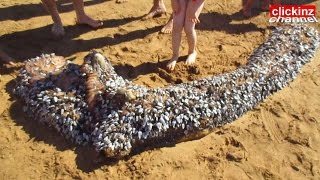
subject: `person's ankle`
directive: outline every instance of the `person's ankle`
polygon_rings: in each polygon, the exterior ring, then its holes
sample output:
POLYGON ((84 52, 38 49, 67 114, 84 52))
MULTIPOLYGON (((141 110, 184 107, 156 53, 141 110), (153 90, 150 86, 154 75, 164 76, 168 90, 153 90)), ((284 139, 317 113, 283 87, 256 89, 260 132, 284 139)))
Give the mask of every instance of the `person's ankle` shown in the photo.
POLYGON ((51 29, 51 33, 52 32, 54 36, 59 37, 63 36, 65 35, 65 31, 63 25, 59 23, 54 23, 51 29))
POLYGON ((62 21, 54 21, 53 25, 57 27, 63 27, 63 25, 62 21))
POLYGON ((85 14, 80 14, 82 15, 78 14, 77 15, 76 17, 77 21, 83 21, 89 19, 87 18, 91 18, 89 16, 85 14))
POLYGON ((188 53, 188 55, 192 54, 197 53, 196 50, 189 50, 188 53))
POLYGON ((172 60, 178 60, 179 56, 179 54, 175 54, 177 55, 172 55, 171 61, 172 60))

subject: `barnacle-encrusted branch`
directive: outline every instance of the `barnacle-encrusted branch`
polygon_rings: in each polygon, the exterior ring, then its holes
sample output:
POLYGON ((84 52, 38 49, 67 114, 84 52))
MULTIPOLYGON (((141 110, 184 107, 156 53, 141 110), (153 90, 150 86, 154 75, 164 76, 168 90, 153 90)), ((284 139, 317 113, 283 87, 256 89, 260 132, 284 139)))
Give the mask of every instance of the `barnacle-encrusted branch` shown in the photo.
MULTIPOLYGON (((41 75, 42 79, 31 83, 34 75, 34 68, 21 70, 18 80, 17 93, 26 103, 26 108, 32 117, 36 118, 54 127, 64 135, 79 143, 92 143, 97 149, 105 152, 106 156, 119 158, 129 154, 133 150, 157 145, 159 143, 176 142, 185 138, 193 138, 199 136, 203 131, 230 123, 251 109, 268 96, 286 86, 290 81, 294 79, 301 69, 313 56, 319 44, 318 32, 312 28, 302 25, 284 26, 276 28, 266 42, 254 51, 247 64, 232 72, 195 81, 174 85, 164 88, 158 88, 152 89, 137 85, 117 75, 109 61, 100 53, 92 52, 85 58, 85 62, 81 67, 71 64, 59 67, 59 74, 52 74, 48 73, 41 75), (70 74, 78 79, 67 88, 59 85, 60 77, 70 77, 70 74)), ((43 61, 53 61, 57 56, 44 56, 31 60, 27 63, 36 64, 43 61)))

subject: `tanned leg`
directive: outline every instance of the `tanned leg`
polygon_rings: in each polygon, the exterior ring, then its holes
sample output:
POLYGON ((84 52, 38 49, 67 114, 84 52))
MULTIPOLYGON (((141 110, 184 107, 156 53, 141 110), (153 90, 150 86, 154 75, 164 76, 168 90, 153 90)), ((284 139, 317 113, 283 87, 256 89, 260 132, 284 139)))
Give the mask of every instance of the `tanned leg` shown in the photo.
POLYGON ((179 57, 179 52, 181 40, 182 32, 184 25, 186 9, 187 2, 184 0, 172 0, 173 17, 173 22, 172 41, 172 50, 173 52, 172 57, 168 64, 167 63, 167 68, 172 71, 173 70, 174 70, 176 63, 179 57))
POLYGON ((264 0, 263 5, 262 3, 261 10, 264 11, 268 11, 269 10, 270 0, 264 0))
POLYGON ((48 12, 51 16, 54 23, 51 30, 53 34, 53 35, 58 36, 63 36, 65 33, 61 19, 59 15, 59 14, 56 3, 54 0, 42 0, 42 2, 44 6, 48 12))
POLYGON ((281 0, 273 0, 273 4, 276 5, 281 5, 281 0))
POLYGON ((188 4, 186 12, 186 16, 185 20, 184 29, 187 37, 189 49, 188 50, 188 56, 186 62, 186 64, 190 65, 195 63, 197 55, 196 49, 197 37, 196 31, 195 28, 195 24, 200 22, 199 20, 199 16, 203 8, 204 4, 204 0, 197 0, 195 1, 189 1, 188 4))
POLYGON ((254 3, 254 0, 247 0, 247 2, 243 8, 243 15, 246 17, 250 17, 251 15, 251 10, 254 3))
POLYGON ((7 65, 11 66, 15 66, 16 65, 13 61, 13 59, 0 49, 0 60, 4 61, 7 65))

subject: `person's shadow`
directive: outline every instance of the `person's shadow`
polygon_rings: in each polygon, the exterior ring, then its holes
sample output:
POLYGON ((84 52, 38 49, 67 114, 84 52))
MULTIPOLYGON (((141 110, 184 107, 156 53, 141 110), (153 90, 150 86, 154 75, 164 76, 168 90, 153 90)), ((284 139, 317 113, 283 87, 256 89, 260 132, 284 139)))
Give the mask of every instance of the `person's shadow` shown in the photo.
MULTIPOLYGON (((77 52, 89 51, 92 49, 102 48, 102 47, 115 45, 120 43, 142 38, 152 33, 158 32, 161 28, 160 26, 123 33, 109 34, 103 37, 95 38, 87 40, 77 39, 80 35, 86 33, 90 31, 95 31, 91 27, 75 25, 65 27, 66 35, 61 39, 56 39, 52 36, 51 31, 51 25, 46 26, 34 29, 6 34, 0 37, 1 44, 4 48, 3 50, 9 54, 15 59, 22 59, 22 60, 35 57, 43 53, 55 53, 62 56, 67 57, 77 52)), ((140 20, 142 16, 136 17, 131 17, 119 19, 110 19, 103 22, 105 24, 99 29, 105 28, 109 28, 116 27, 135 21, 140 20)))
POLYGON ((208 13, 202 13, 199 18, 201 22, 198 26, 197 24, 197 29, 201 30, 210 31, 223 31, 230 34, 240 34, 248 32, 258 31, 262 31, 264 29, 262 28, 257 27, 257 25, 251 22, 250 23, 232 24, 231 25, 232 20, 236 19, 240 20, 240 18, 244 16, 239 12, 236 13, 232 15, 225 14, 221 14, 216 12, 210 12, 208 13))
MULTIPOLYGON (((255 31, 261 31, 264 29, 262 28, 257 27, 257 25, 251 22, 247 23, 241 23, 231 24, 232 21, 239 21, 243 20, 257 16, 262 12, 259 7, 260 5, 260 0, 258 1, 256 0, 256 3, 252 11, 252 15, 251 17, 247 17, 243 16, 242 11, 236 12, 234 14, 230 15, 226 14, 222 14, 215 12, 204 13, 200 14, 200 18, 201 22, 198 26, 197 24, 197 29, 209 31, 223 31, 230 34, 238 34, 255 31)), ((302 0, 298 1, 288 0, 282 0, 281 4, 286 5, 297 5, 308 4, 316 1, 318 0, 302 0)), ((243 4, 245 4, 247 0, 243 0, 243 4)))

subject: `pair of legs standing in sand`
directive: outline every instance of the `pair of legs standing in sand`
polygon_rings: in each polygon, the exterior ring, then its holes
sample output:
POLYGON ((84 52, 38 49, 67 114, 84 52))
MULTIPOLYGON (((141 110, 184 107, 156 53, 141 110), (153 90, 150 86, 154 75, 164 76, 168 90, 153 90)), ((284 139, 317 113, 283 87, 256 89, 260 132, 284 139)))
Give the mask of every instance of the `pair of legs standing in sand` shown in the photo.
MULTIPOLYGON (((185 64, 192 64, 195 62, 197 55, 196 48, 195 50, 196 45, 197 37, 195 29, 195 24, 200 22, 198 18, 202 10, 204 4, 204 0, 171 0, 172 5, 173 13, 167 23, 161 30, 162 33, 172 33, 172 47, 173 53, 172 58, 167 65, 168 70, 174 70, 177 61, 179 57, 179 52, 181 41, 182 31, 184 30, 187 36, 189 49, 188 52, 188 57, 185 64)), ((163 0, 153 0, 153 6, 149 12, 145 17, 145 19, 153 18, 153 17, 161 15, 166 13, 166 8, 164 4, 163 0)))
MULTIPOLYGON (((59 15, 59 14, 55 0, 42 0, 43 3, 46 9, 49 13, 51 16, 54 23, 52 27, 52 33, 56 36, 63 36, 65 33, 61 19, 59 15)), ((93 28, 97 28, 103 25, 102 22, 94 20, 85 13, 84 8, 84 4, 83 0, 72 0, 76 14, 77 20, 77 24, 83 24, 88 25, 93 28)))
POLYGON ((194 63, 196 59, 197 55, 196 48, 197 39, 197 35, 195 29, 195 25, 200 22, 198 18, 203 8, 204 4, 204 0, 172 0, 173 18, 172 42, 172 48, 173 54, 171 59, 167 65, 168 70, 174 70, 177 61, 179 57, 179 52, 181 41, 182 33, 183 29, 186 33, 188 45, 188 56, 186 62, 189 65, 194 63))

